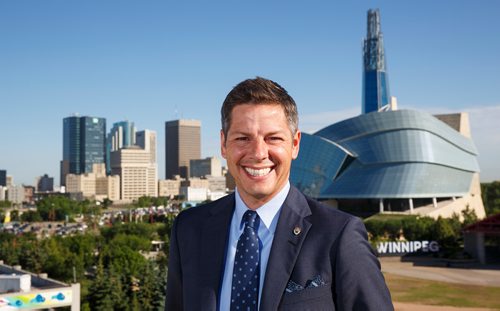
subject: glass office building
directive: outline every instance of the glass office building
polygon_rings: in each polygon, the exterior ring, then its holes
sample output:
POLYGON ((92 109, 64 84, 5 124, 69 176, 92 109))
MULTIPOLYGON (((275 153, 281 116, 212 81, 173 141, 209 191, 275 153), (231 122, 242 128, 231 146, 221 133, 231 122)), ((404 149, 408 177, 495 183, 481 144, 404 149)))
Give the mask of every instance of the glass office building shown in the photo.
POLYGON ((362 112, 367 113, 379 110, 389 104, 390 98, 388 78, 386 67, 385 53, 382 34, 380 24, 380 14, 378 9, 373 10, 369 10, 367 16, 367 35, 364 40, 363 55, 363 92, 362 112))
POLYGON ((63 119, 63 159, 61 162, 61 185, 65 185, 65 178, 67 174, 80 174, 92 172, 92 165, 95 163, 105 163, 106 119, 102 118, 83 116, 72 116, 63 119))
POLYGON ((135 145, 135 141, 136 129, 133 122, 127 121, 121 121, 113 124, 113 126, 108 134, 106 144, 106 170, 109 175, 111 172, 110 155, 112 151, 116 151, 123 148, 135 145))

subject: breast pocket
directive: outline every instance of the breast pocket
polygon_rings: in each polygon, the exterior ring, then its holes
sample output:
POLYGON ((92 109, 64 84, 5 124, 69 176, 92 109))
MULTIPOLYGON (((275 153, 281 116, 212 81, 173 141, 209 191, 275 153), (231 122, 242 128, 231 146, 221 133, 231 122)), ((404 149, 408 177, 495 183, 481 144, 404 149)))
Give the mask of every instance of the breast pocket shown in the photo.
POLYGON ((284 294, 279 310, 290 310, 288 311, 299 310, 304 311, 311 310, 318 311, 329 310, 327 311, 335 310, 331 288, 330 284, 326 284, 318 287, 306 288, 302 290, 284 294))

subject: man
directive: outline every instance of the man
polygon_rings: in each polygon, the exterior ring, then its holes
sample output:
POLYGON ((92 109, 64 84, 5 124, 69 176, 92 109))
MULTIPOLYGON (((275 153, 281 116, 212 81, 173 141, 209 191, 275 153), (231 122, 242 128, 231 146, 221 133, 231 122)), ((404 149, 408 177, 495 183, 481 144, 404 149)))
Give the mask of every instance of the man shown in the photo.
POLYGON ((359 219, 306 197, 289 183, 291 161, 298 156, 301 134, 299 130, 296 104, 284 89, 275 82, 258 77, 241 82, 227 96, 222 107, 221 152, 236 183, 236 192, 214 202, 184 211, 177 217, 172 230, 167 286, 166 310, 389 310, 393 310, 391 298, 380 270, 380 265, 367 241, 365 228, 359 219))

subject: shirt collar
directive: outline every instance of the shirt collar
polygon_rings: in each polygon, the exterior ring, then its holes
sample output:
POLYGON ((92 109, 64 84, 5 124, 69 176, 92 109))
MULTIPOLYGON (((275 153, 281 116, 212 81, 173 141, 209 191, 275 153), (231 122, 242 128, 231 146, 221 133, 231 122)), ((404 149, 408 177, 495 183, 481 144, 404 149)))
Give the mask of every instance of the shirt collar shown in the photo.
MULTIPOLYGON (((258 208, 256 211, 265 227, 269 230, 273 221, 273 220, 278 213, 286 198, 288 194, 290 187, 289 181, 287 181, 286 185, 268 202, 258 208)), ((239 222, 241 230, 242 226, 241 221, 244 213, 249 209, 240 197, 238 189, 236 187, 235 196, 235 214, 236 218, 239 222)))

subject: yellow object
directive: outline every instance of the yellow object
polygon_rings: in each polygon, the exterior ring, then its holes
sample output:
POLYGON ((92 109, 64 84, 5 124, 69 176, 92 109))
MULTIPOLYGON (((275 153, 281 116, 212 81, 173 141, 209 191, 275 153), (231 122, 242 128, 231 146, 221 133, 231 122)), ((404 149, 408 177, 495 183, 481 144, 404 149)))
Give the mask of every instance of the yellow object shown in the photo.
POLYGON ((11 211, 7 211, 4 219, 4 223, 9 223, 11 221, 10 212, 11 211))

